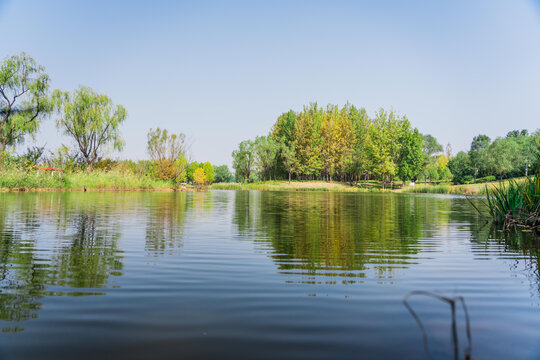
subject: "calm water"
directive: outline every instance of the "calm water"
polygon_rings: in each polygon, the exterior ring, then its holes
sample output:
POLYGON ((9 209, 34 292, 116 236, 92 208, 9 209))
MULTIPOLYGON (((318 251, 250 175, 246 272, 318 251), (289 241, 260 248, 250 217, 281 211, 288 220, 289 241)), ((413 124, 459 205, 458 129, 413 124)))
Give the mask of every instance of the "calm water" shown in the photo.
MULTIPOLYGON (((540 359, 540 287, 537 246, 525 236, 505 240, 478 218, 465 198, 416 195, 210 191, 206 193, 56 193, 0 194, 0 359, 76 358, 81 359, 109 358, 220 359, 427 359, 418 324, 402 302, 410 291, 427 291, 450 297, 463 296, 469 311, 473 359, 540 359)), ((455 352, 450 305, 429 296, 411 297, 410 304, 423 323, 434 359, 454 359, 455 352)), ((461 359, 468 344, 463 309, 456 307, 457 354, 461 359)))

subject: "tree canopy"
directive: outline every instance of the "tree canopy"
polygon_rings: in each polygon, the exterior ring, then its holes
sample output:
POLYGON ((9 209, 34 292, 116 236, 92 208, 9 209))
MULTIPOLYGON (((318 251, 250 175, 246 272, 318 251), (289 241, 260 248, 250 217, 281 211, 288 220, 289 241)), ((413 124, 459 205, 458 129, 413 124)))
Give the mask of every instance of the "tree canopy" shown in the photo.
POLYGON ((6 150, 6 146, 13 146, 23 141, 25 134, 32 135, 38 130, 41 120, 49 114, 52 109, 48 96, 49 84, 50 80, 43 66, 38 65, 35 60, 24 53, 12 56, 0 63, 0 153, 6 150))
POLYGON ((400 116, 392 111, 388 112, 382 109, 371 119, 363 108, 359 109, 349 103, 341 107, 330 105, 324 108, 313 102, 300 112, 289 111, 279 116, 269 135, 256 138, 254 142, 244 140, 233 154, 234 166, 240 178, 245 181, 253 178, 253 164, 257 165, 255 176, 262 180, 270 178, 284 177, 302 179, 352 180, 361 177, 372 177, 391 182, 397 175, 403 180, 414 179, 418 174, 424 162, 423 146, 425 141, 417 129, 412 128, 406 116, 400 116))
POLYGON ((176 134, 170 133, 165 129, 160 129, 159 126, 156 130, 150 129, 147 135, 147 150, 152 160, 169 160, 173 161, 177 159, 181 156, 187 157, 188 147, 185 134, 181 133, 176 134))
POLYGON ((127 113, 124 107, 120 105, 114 105, 110 97, 106 95, 97 93, 89 87, 82 86, 71 93, 58 90, 54 91, 53 96, 55 107, 60 114, 60 116, 57 121, 57 127, 63 131, 65 135, 69 136, 75 141, 89 168, 91 169, 93 164, 97 159, 105 146, 110 145, 117 150, 121 150, 125 144, 120 135, 120 124, 126 120, 127 113))

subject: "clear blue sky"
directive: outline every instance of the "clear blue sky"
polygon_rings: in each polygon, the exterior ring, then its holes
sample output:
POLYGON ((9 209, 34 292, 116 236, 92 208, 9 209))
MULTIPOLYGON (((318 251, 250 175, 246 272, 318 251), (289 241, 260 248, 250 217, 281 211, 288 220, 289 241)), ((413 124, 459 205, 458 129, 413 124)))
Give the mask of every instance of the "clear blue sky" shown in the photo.
MULTIPOLYGON (((118 158, 146 159, 146 134, 149 128, 160 127, 187 134, 192 142, 192 156, 194 160, 231 164, 231 152, 240 141, 267 133, 279 114, 290 109, 300 110, 310 102, 343 104, 347 101, 366 108, 372 115, 379 107, 392 108, 406 116, 421 132, 433 134, 442 144, 451 143, 455 152, 468 148, 473 136, 482 132, 494 138, 516 128, 537 129, 540 125, 540 0, 434 1, 215 1, 172 2, 160 1, 0 1, 1 59, 24 50, 47 68, 54 89, 72 90, 80 84, 90 86, 127 108, 129 116, 123 132, 127 145, 118 158)), ((69 140, 60 137, 51 119, 43 127, 37 143, 53 149, 69 140)))

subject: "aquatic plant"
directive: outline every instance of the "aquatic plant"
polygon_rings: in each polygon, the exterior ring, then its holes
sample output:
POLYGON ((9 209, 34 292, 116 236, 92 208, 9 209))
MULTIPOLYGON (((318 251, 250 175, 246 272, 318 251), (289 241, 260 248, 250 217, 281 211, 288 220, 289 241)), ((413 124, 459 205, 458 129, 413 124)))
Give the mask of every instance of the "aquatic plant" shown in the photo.
MULTIPOLYGON (((510 180, 506 183, 501 183, 497 186, 486 186, 486 205, 490 215, 494 222, 501 225, 505 228, 519 228, 540 233, 540 175, 538 173, 533 177, 528 177, 523 181, 510 180)), ((479 209, 473 204, 475 208, 479 209)))

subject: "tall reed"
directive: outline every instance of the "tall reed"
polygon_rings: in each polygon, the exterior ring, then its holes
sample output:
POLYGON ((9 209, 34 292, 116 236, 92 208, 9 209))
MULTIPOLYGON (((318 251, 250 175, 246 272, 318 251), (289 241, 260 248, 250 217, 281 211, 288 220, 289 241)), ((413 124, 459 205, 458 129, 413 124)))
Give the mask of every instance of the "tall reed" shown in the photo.
MULTIPOLYGON (((534 177, 527 177, 522 183, 512 179, 506 184, 502 183, 498 186, 492 186, 490 189, 486 184, 486 193, 487 207, 494 222, 502 225, 506 228, 526 228, 540 233, 540 176, 538 172, 534 177)), ((540 165, 538 170, 540 171, 540 165)))

